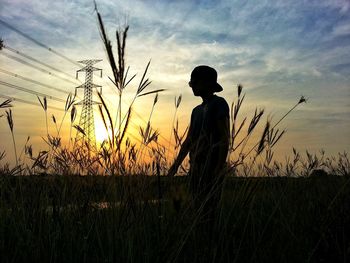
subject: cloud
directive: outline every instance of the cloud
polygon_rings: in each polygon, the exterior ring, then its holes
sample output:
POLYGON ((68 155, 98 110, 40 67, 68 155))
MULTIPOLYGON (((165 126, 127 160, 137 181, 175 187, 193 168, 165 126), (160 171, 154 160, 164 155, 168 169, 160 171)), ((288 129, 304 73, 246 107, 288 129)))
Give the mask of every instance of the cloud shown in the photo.
POLYGON ((334 36, 345 36, 350 35, 350 21, 347 22, 347 23, 335 26, 332 32, 334 36))

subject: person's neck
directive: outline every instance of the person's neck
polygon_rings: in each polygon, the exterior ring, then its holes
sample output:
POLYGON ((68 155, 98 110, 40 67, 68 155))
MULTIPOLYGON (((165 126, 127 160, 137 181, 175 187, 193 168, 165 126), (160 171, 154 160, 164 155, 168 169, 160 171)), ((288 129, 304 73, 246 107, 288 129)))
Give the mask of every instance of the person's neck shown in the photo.
POLYGON ((209 93, 205 94, 202 94, 201 97, 203 101, 203 102, 207 102, 214 94, 215 93, 209 93))

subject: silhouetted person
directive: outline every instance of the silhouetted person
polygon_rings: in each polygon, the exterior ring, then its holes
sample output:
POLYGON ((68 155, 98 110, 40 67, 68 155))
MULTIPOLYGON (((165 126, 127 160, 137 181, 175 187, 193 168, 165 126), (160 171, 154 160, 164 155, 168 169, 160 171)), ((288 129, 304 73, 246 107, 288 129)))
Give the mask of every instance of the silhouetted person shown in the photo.
POLYGON ((168 176, 173 176, 189 152, 190 160, 190 169, 189 173, 190 185, 190 190, 195 206, 205 221, 211 221, 215 219, 217 208, 221 195, 225 164, 229 146, 229 107, 226 101, 221 97, 214 95, 214 93, 224 90, 217 82, 217 74, 216 70, 208 66, 201 65, 197 67, 192 71, 189 85, 192 89, 195 96, 200 96, 204 102, 194 108, 191 115, 191 120, 189 130, 186 138, 174 163, 169 170, 168 176))

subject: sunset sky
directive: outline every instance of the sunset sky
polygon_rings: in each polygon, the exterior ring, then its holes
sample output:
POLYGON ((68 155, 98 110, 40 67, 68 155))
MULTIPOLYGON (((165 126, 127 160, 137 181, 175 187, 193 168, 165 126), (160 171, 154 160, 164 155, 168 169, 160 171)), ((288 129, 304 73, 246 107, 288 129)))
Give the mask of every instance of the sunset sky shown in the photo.
MULTIPOLYGON (((173 1, 129 0, 125 1, 97 0, 97 4, 113 45, 116 46, 115 30, 128 23, 130 27, 127 43, 127 60, 131 73, 139 73, 125 93, 124 103, 128 106, 147 63, 152 60, 148 76, 152 82, 148 90, 167 89, 161 93, 152 118, 152 126, 158 129, 165 139, 169 139, 174 111, 174 97, 182 94, 183 98, 177 114, 182 130, 187 126, 192 108, 202 102, 200 98, 194 97, 188 83, 192 69, 197 65, 206 64, 218 69, 218 82, 225 88, 220 94, 230 103, 236 98, 236 85, 241 82, 247 95, 241 114, 251 116, 255 107, 264 108, 267 116, 276 121, 294 105, 303 94, 309 101, 297 107, 278 128, 288 130, 275 150, 280 158, 292 153, 292 146, 302 152, 307 149, 313 153, 324 149, 328 155, 335 155, 339 152, 350 150, 350 0, 317 0, 245 1, 227 0, 217 1, 183 0, 173 1)), ((93 1, 87 0, 0 0, 0 20, 74 61, 86 59, 103 59, 96 67, 103 69, 103 79, 96 75, 93 82, 103 86, 103 92, 111 108, 117 106, 117 93, 108 78, 111 74, 99 32, 93 1)), ((74 80, 78 66, 53 53, 0 23, 0 35, 6 48, 0 51, 0 94, 39 104, 36 96, 7 86, 4 82, 65 100, 66 94, 14 76, 10 73, 70 92, 84 80, 84 74, 79 75, 80 82, 74 80), (13 49, 19 51, 71 76, 60 73, 14 53, 13 49), (15 57, 61 76, 58 78, 19 62, 15 57), (62 77, 71 81, 63 81, 62 77)), ((46 132, 44 111, 39 107, 19 102, 13 102, 13 111, 18 150, 20 153, 28 134, 36 151, 45 147, 41 138, 46 132)), ((137 99, 133 122, 133 130, 148 120, 154 95, 137 99)), ((0 119, 0 152, 6 149, 8 161, 13 157, 11 137, 5 116, 0 119)), ((55 136, 56 130, 50 118, 53 113, 60 123, 63 113, 53 109, 49 111, 50 133, 55 136)), ((49 100, 49 105, 63 109, 65 103, 49 100)), ((69 133, 69 122, 67 117, 62 133, 67 137, 69 133)), ((102 122, 96 117, 97 130, 102 122)), ((135 130, 133 136, 140 137, 135 130)), ((1 110, 0 115, 5 114, 5 110, 1 110)), ((0 96, 0 102, 6 100, 0 96)), ((80 99, 83 93, 79 91, 80 99)))

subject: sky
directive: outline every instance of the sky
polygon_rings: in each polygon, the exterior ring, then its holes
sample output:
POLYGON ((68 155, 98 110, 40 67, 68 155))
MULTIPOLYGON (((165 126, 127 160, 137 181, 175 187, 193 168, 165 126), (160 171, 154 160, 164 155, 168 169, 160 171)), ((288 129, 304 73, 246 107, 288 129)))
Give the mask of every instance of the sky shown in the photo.
MULTIPOLYGON (((123 105, 127 106, 131 100, 147 63, 151 60, 148 76, 152 82, 148 90, 167 89, 160 94, 152 118, 152 126, 160 131, 164 140, 169 140, 175 109, 173 99, 181 94, 183 99, 176 115, 182 132, 188 125, 192 108, 201 103, 201 99, 193 95, 188 83, 192 69, 199 64, 214 66, 218 73, 218 81, 225 89, 217 95, 224 97, 230 105, 237 97, 236 85, 242 83, 246 96, 242 111, 241 120, 245 116, 251 117, 256 107, 265 109, 266 117, 275 122, 297 103, 301 96, 308 98, 307 103, 299 105, 278 127, 287 131, 275 149, 277 158, 281 159, 291 154, 293 147, 302 152, 306 150, 315 153, 323 149, 330 156, 350 149, 350 0, 329 0, 237 1, 231 0, 213 1, 187 0, 169 1, 133 0, 123 1, 97 0, 97 5, 105 24, 112 46, 116 47, 115 32, 126 24, 130 26, 127 40, 126 61, 130 68, 130 75, 138 74, 124 94, 123 105)), ((111 109, 115 109, 118 101, 116 89, 108 78, 112 76, 99 31, 93 1, 87 0, 58 1, 38 0, 0 0, 0 19, 39 42, 74 61, 86 59, 104 59, 96 67, 103 69, 103 77, 94 76, 94 82, 102 86, 104 95, 111 109)), ((0 81, 59 98, 65 99, 66 94, 24 80, 4 72, 10 72, 70 92, 84 81, 84 75, 79 73, 79 82, 73 79, 79 66, 40 46, 0 23, 0 36, 6 46, 38 60, 71 76, 63 75, 54 70, 38 64, 6 48, 0 51, 0 81), (59 78, 19 62, 13 56, 61 76, 59 78)), ((45 115, 41 107, 13 101, 13 111, 18 152, 21 152, 27 136, 31 136, 31 141, 36 151, 45 147, 42 137, 46 134, 45 115)), ((137 130, 149 119, 154 96, 137 98, 131 131, 135 139, 139 136, 137 130)), ((5 116, 0 121, 1 151, 6 150, 8 160, 12 159, 13 151, 11 137, 5 116)), ((37 96, 0 84, 0 95, 11 96, 38 104, 37 96)), ((64 112, 49 109, 49 129, 51 134, 58 134, 51 118, 52 113, 60 123, 64 112)), ((95 110, 96 134, 101 137, 102 123, 95 110)), ((69 135, 69 117, 65 117, 61 134, 69 135)), ((64 108, 64 103, 48 99, 49 106, 64 108)), ((79 99, 83 96, 82 91, 78 91, 79 99)), ((164 142, 170 147, 172 143, 164 142)))

